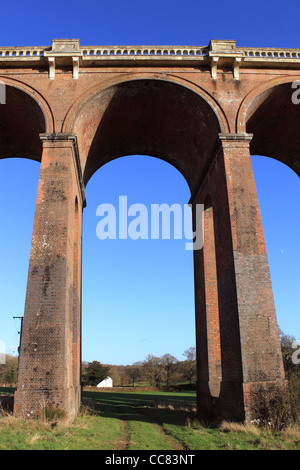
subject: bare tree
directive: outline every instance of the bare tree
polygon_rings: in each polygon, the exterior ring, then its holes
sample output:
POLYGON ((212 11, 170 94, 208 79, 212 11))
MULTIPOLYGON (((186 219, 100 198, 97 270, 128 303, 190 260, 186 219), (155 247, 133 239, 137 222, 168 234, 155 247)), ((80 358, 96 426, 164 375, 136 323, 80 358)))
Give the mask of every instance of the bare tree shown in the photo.
POLYGON ((162 373, 161 360, 160 358, 153 355, 148 355, 143 363, 143 367, 146 378, 147 378, 151 385, 156 385, 157 387, 160 383, 162 379, 162 373))
POLYGON ((166 383, 167 388, 169 388, 172 376, 175 370, 175 366, 178 362, 178 361, 175 357, 168 353, 163 355, 160 359, 161 359, 161 364, 164 372, 166 383))
POLYGON ((137 380, 140 378, 141 374, 141 363, 139 362, 137 362, 132 365, 128 367, 127 373, 130 378, 131 378, 133 386, 134 387, 137 380))
POLYGON ((189 347, 182 355, 186 357, 186 361, 184 361, 184 373, 185 377, 189 380, 190 384, 191 384, 196 374, 196 348, 194 347, 189 347))

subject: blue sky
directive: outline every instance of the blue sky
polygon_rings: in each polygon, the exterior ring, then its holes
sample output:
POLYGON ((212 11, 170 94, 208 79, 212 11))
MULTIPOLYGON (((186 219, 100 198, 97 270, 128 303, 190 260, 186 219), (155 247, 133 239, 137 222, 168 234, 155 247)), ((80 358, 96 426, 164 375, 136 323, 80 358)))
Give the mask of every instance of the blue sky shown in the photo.
MULTIPOLYGON (((175 168, 160 160, 145 156, 128 156, 107 164, 92 177, 86 189, 87 207, 84 211, 83 264, 83 359, 89 361, 96 359, 104 363, 127 364, 144 359, 147 354, 161 355, 168 352, 181 359, 184 350, 195 344, 192 252, 184 250, 184 240, 114 240, 100 241, 96 236, 96 209, 100 203, 117 203, 119 195, 127 195, 129 203, 188 203, 189 190, 183 177, 175 168)), ((282 15, 282 2, 268 1, 237 2, 167 1, 108 0, 104 1, 52 1, 51 5, 34 1, 27 2, 0 0, 1 27, 0 32, 0 46, 51 45, 52 38, 80 38, 82 45, 128 45, 132 44, 207 45, 210 39, 235 39, 238 46, 287 47, 299 48, 298 2, 286 1, 282 15)), ((283 331, 300 339, 299 305, 300 297, 299 280, 300 251, 298 242, 300 229, 299 213, 300 187, 298 176, 287 167, 271 158, 253 156, 252 160, 265 234, 278 322, 283 331)), ((7 349, 13 351, 19 340, 18 332, 20 323, 12 317, 23 315, 34 210, 40 164, 32 161, 19 159, 0 160, 0 190, 1 212, 0 241, 0 339, 6 343, 7 349)))

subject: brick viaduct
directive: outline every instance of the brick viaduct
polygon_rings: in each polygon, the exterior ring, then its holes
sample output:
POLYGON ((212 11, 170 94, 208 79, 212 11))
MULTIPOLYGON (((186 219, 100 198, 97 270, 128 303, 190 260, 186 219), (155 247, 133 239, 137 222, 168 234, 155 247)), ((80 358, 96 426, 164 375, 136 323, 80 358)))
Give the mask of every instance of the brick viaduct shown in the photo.
POLYGON ((0 158, 23 157, 40 161, 41 165, 32 241, 14 413, 19 416, 36 416, 45 404, 64 408, 72 416, 76 416, 81 400, 80 370, 81 354, 81 251, 82 213, 85 206, 85 186, 96 170, 111 159, 132 154, 142 154, 159 157, 174 165, 185 177, 191 190, 191 204, 204 203, 204 248, 194 252, 196 329, 199 411, 213 412, 226 419, 248 420, 251 416, 251 402, 258 388, 285 382, 266 250, 250 155, 264 155, 280 160, 300 175, 300 107, 292 102, 293 83, 300 79, 300 49, 237 48, 235 41, 211 40, 208 47, 150 46, 83 47, 76 39, 52 40, 52 47, 0 47, 0 82, 5 85, 6 105, 0 105, 0 158))

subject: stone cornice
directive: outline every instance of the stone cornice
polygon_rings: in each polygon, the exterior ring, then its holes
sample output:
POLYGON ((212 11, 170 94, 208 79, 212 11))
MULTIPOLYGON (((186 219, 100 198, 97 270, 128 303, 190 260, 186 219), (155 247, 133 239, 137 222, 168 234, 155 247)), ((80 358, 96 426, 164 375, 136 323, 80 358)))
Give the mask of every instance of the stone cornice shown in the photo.
POLYGON ((47 67, 49 71, 49 78, 54 80, 56 67, 70 67, 73 71, 73 78, 78 79, 80 72, 80 67, 113 66, 129 65, 134 66, 145 66, 166 65, 172 67, 180 66, 204 68, 208 67, 213 79, 217 79, 218 69, 230 68, 236 81, 240 79, 239 73, 240 69, 251 68, 271 68, 300 69, 300 49, 262 48, 237 47, 235 40, 211 40, 208 46, 102 46, 81 46, 79 39, 52 39, 52 47, 0 47, 0 67, 47 67))

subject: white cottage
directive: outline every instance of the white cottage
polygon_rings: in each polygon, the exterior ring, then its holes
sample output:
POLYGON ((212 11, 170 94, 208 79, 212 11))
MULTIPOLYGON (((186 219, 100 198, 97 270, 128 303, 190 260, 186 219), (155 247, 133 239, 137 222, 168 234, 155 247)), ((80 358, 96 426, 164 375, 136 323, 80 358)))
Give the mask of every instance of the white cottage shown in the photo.
POLYGON ((107 377, 97 385, 97 387, 102 388, 114 387, 113 386, 113 382, 112 380, 109 376, 107 377))

